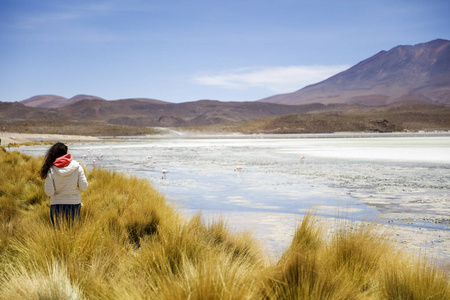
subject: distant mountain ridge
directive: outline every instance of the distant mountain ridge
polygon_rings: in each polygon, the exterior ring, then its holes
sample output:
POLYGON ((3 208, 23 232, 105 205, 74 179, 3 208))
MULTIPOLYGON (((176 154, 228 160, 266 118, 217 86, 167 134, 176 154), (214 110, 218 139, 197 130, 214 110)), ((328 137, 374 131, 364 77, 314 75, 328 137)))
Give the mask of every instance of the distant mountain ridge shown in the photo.
POLYGON ((50 108, 46 107, 35 107, 27 106, 20 102, 0 102, 0 118, 7 120, 36 120, 40 119, 85 122, 97 122, 116 125, 139 126, 177 127, 182 126, 199 126, 249 121, 253 121, 261 118, 284 115, 292 113, 305 113, 325 108, 325 105, 318 104, 295 106, 256 102, 224 102, 207 100, 179 103, 172 103, 157 101, 153 102, 149 99, 135 99, 113 100, 109 101, 84 99, 63 107, 50 108))
POLYGON ((105 101, 105 99, 95 96, 80 94, 69 99, 67 98, 56 95, 40 95, 34 96, 25 100, 21 101, 20 102, 27 106, 31 107, 50 108, 55 108, 64 107, 75 103, 82 100, 101 100, 105 101))
POLYGON ((354 104, 327 104, 286 105, 260 102, 224 102, 203 100, 194 102, 157 104, 133 100, 104 101, 100 100, 82 100, 68 106, 57 108, 29 107, 19 102, 0 102, 0 131, 7 132, 73 134, 97 135, 104 136, 147 134, 145 128, 152 127, 194 127, 195 131, 202 130, 209 132, 276 133, 330 133, 339 131, 374 132, 418 131, 450 131, 450 107, 439 105, 406 103, 377 107, 354 104), (215 125, 203 129, 198 126, 215 125))
MULTIPOLYGON (((257 101, 289 105, 311 104, 315 103, 326 104, 360 104, 372 106, 390 105, 397 103, 406 103, 419 102, 440 105, 450 105, 450 40, 437 39, 432 41, 411 46, 397 46, 388 51, 382 51, 350 68, 323 81, 303 88, 295 92, 271 96, 257 101)), ((98 100, 105 101, 105 99, 95 96, 79 94, 69 99, 55 95, 38 95, 20 102, 30 107, 51 108, 58 108, 67 106, 83 100, 98 100)), ((134 100, 147 103, 164 104, 172 103, 148 98, 131 98, 119 100, 134 100)))
POLYGON ((301 104, 318 103, 326 104, 339 103, 373 105, 388 105, 396 103, 419 102, 434 104, 450 104, 450 40, 437 39, 427 43, 423 43, 412 46, 398 46, 388 51, 382 51, 350 68, 323 81, 306 87, 292 93, 275 95, 258 101, 264 102, 295 105, 301 104))
MULTIPOLYGON (((56 95, 38 95, 19 102, 29 107, 50 108, 59 108, 68 106, 84 100, 93 100, 108 101, 98 96, 87 95, 83 94, 79 94, 71 98, 67 98, 56 95)), ((163 104, 169 102, 166 102, 154 99, 144 98, 133 98, 129 99, 121 99, 124 100, 134 100, 142 102, 163 104)))

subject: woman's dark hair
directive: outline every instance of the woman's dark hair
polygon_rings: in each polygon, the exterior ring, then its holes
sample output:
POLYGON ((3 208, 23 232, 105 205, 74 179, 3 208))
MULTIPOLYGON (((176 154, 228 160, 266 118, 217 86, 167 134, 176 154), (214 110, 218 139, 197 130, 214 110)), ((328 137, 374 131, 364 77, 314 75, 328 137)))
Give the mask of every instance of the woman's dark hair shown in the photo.
POLYGON ((41 178, 44 179, 46 178, 51 166, 56 159, 67 154, 68 147, 63 143, 57 142, 47 151, 43 165, 41 168, 39 173, 41 178))

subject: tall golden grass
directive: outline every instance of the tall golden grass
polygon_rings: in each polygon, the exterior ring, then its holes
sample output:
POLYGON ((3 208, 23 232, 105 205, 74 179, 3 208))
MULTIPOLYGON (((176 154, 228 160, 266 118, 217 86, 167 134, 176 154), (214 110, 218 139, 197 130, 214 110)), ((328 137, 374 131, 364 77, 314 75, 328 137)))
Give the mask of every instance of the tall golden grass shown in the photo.
POLYGON ((86 170, 90 188, 81 194, 84 203, 80 220, 72 227, 63 226, 57 230, 52 227, 49 214, 48 199, 43 190, 43 181, 37 176, 42 160, 18 153, 0 149, 0 299, 440 299, 450 299, 449 275, 428 260, 415 258, 398 249, 389 239, 389 235, 378 228, 375 223, 363 223, 359 226, 350 226, 343 221, 331 237, 313 214, 307 214, 297 228, 291 244, 278 261, 270 262, 250 232, 237 233, 230 230, 222 218, 206 223, 199 213, 187 221, 147 181, 100 169, 86 170))

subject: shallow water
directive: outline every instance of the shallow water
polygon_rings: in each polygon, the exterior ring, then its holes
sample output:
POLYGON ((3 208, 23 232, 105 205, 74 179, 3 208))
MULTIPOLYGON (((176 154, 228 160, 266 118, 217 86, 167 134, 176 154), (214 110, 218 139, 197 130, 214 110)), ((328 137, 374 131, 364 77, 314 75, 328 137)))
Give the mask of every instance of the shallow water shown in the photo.
MULTIPOLYGON (((205 218, 222 215, 232 228, 252 230, 257 238, 273 253, 279 253, 287 247, 294 232, 295 226, 308 209, 317 209, 317 215, 324 218, 340 217, 358 221, 370 218, 384 217, 387 223, 396 225, 403 234, 426 234, 428 239, 434 243, 425 245, 446 260, 450 257, 445 246, 449 245, 450 217, 450 136, 436 137, 318 138, 284 138, 170 139, 148 139, 138 141, 69 145, 69 150, 73 157, 89 168, 95 165, 148 179, 162 193, 188 216, 201 210, 205 218)), ((44 154, 48 146, 20 147, 21 152, 38 156, 44 154)), ((400 235, 403 243, 410 238, 400 235)), ((417 246, 410 242, 412 248, 417 246)))

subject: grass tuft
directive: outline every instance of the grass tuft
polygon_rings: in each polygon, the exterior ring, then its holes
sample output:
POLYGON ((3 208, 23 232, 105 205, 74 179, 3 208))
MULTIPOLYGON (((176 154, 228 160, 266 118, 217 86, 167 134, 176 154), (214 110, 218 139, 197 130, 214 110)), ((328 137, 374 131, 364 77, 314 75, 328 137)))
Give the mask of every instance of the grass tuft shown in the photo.
POLYGON ((62 299, 79 300, 86 299, 83 294, 80 288, 76 283, 72 283, 64 267, 56 265, 43 270, 28 270, 24 268, 16 268, 9 273, 8 280, 4 284, 2 296, 6 299, 62 299))

